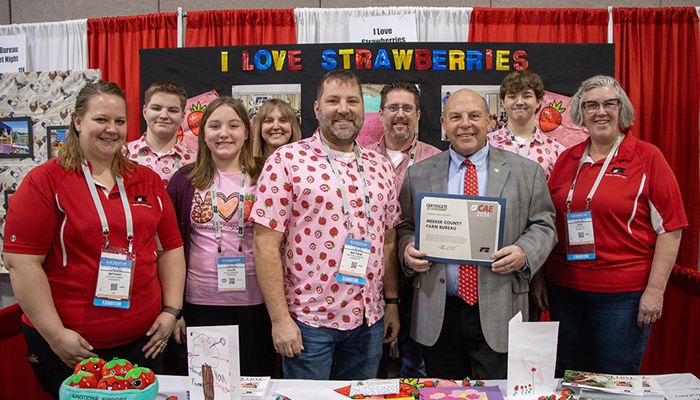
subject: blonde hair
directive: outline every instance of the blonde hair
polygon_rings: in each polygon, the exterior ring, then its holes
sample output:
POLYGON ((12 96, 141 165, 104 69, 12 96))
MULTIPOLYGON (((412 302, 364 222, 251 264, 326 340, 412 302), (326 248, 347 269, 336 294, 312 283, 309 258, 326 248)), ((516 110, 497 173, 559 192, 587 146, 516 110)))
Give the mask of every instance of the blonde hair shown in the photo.
POLYGON ((255 157, 265 159, 270 154, 265 154, 265 143, 262 133, 262 125, 264 121, 274 110, 278 110, 282 116, 288 119, 291 125, 291 135, 289 140, 287 143, 295 142, 301 139, 301 128, 295 111, 287 102, 280 99, 271 99, 263 103, 263 104, 259 109, 256 119, 255 136, 253 141, 254 147, 254 153, 255 157))
MULTIPOLYGON (((89 83, 80 90, 76 99, 75 110, 72 114, 67 136, 58 161, 61 166, 70 170, 77 171, 86 159, 80 146, 79 139, 79 133, 76 129, 75 124, 75 119, 79 117, 83 118, 86 114, 89 108, 89 102, 94 97, 102 95, 116 96, 123 100, 126 108, 126 103, 124 94, 120 87, 115 83, 111 82, 105 82, 100 80, 94 83, 89 83)), ((111 167, 111 173, 116 177, 121 176, 122 172, 127 173, 135 170, 135 163, 129 160, 126 155, 126 149, 124 146, 121 151, 117 151, 114 155, 111 167)))
POLYGON ((253 154, 253 144, 251 138, 251 125, 245 108, 243 104, 240 100, 229 97, 219 97, 207 105, 202 117, 198 139, 198 150, 197 159, 187 176, 193 186, 201 190, 208 189, 213 184, 216 169, 211 151, 205 142, 205 135, 207 122, 213 112, 218 108, 222 106, 228 106, 234 110, 243 123, 248 137, 245 141, 238 156, 242 167, 245 168, 246 172, 251 178, 253 183, 256 182, 260 172, 260 167, 255 161, 253 154))

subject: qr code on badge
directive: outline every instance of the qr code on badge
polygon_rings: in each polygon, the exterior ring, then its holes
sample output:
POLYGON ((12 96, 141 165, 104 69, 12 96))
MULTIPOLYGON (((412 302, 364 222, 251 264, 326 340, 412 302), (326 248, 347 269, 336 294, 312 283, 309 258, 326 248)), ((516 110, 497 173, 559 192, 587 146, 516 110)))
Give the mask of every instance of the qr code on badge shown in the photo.
POLYGON ((235 278, 229 278, 228 281, 229 284, 235 284, 236 280, 235 278))
POLYGON ((118 288, 118 284, 114 283, 111 283, 110 286, 110 290, 112 291, 116 291, 118 288))

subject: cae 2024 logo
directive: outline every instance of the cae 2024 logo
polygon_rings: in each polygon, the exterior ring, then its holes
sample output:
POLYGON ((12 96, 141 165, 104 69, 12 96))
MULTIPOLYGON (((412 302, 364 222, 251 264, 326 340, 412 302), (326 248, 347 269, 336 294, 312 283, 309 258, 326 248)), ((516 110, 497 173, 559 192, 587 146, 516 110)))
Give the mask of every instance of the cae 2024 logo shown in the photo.
POLYGON ((473 204, 471 205, 470 206, 470 211, 474 213, 476 217, 490 217, 491 213, 495 210, 495 205, 487 204, 473 204))

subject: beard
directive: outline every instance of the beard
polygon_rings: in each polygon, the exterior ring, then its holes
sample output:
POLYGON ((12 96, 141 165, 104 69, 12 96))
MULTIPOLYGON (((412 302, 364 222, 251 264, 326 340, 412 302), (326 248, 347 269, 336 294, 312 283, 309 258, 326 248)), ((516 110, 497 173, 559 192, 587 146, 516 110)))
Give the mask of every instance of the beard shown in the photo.
POLYGON ((385 131, 391 139, 398 141, 405 141, 417 135, 418 128, 417 124, 414 126, 409 125, 406 121, 396 121, 406 124, 406 129, 399 131, 395 130, 393 126, 394 122, 384 126, 385 131))
POLYGON ((320 115, 318 119, 320 131, 326 139, 333 143, 341 145, 347 145, 353 143, 358 135, 363 125, 364 119, 364 115, 350 115, 344 118, 341 117, 336 114, 332 117, 327 117, 320 115), (351 122, 348 126, 342 127, 334 126, 333 122, 339 119, 343 119, 351 122))

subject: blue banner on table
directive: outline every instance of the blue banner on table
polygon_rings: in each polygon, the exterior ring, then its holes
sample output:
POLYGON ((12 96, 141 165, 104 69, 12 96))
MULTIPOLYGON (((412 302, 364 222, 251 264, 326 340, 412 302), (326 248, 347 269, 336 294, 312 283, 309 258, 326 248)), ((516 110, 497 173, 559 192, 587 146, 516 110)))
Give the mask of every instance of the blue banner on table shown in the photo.
POLYGON ((415 247, 427 253, 427 259, 438 262, 491 266, 491 255, 503 246, 506 203, 505 198, 453 195, 421 192, 416 194, 415 220, 416 224, 415 247))

